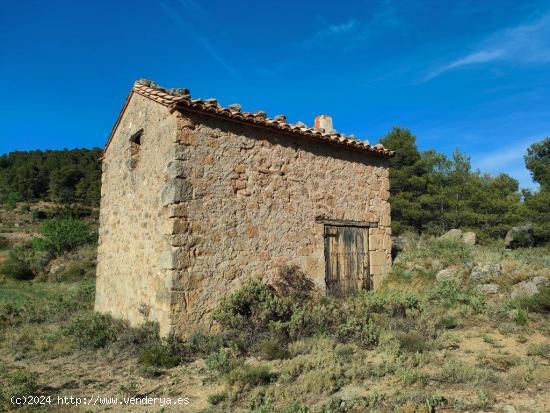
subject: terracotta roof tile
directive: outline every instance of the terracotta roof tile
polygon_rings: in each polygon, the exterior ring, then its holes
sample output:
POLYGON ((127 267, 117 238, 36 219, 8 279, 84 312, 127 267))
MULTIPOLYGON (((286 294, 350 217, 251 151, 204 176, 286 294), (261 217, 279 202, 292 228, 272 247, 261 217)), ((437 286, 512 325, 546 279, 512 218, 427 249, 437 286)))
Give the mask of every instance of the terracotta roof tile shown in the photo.
MULTIPOLYGON (((238 120, 263 126, 269 128, 283 131, 296 135, 307 137, 340 145, 384 157, 394 157, 394 152, 385 148, 380 143, 372 146, 366 141, 362 141, 334 132, 327 134, 317 129, 309 128, 302 122, 297 122, 293 125, 288 123, 285 115, 278 115, 272 119, 268 118, 266 113, 262 111, 252 112, 242 112, 240 104, 233 104, 225 108, 218 104, 217 99, 192 99, 188 89, 165 89, 148 80, 140 80, 135 83, 131 93, 136 93, 168 107, 172 110, 185 109, 208 113, 225 118, 238 120)), ((120 115, 105 148, 106 149, 120 120, 120 115)), ((122 111, 121 116, 128 103, 128 98, 122 111)))

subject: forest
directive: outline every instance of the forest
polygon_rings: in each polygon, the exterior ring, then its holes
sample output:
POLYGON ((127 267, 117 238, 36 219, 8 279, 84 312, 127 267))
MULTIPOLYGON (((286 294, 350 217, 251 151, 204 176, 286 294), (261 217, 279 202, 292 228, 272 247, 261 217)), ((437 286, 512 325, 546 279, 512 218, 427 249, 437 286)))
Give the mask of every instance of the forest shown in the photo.
MULTIPOLYGON (((525 156, 525 164, 540 189, 536 191, 520 188, 517 180, 506 174, 492 175, 472 169, 469 156, 457 150, 450 158, 434 150, 419 151, 416 141, 416 136, 407 128, 395 127, 379 140, 383 145, 395 151, 396 155, 390 162, 392 225, 394 236, 409 231, 431 235, 439 235, 452 228, 458 228, 475 231, 481 243, 502 238, 512 226, 532 222, 536 245, 550 242, 550 137, 530 146, 525 156)), ((0 156, 0 203, 14 207, 17 201, 47 200, 61 204, 78 203, 94 207, 99 206, 101 168, 100 161, 101 149, 85 149, 15 152, 0 156)))

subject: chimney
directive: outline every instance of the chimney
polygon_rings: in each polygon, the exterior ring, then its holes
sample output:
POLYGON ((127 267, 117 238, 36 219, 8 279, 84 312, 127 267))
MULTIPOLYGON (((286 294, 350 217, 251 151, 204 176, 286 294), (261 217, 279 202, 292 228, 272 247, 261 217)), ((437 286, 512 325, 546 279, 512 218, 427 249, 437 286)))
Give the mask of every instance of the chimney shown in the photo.
POLYGON ((328 115, 320 115, 316 117, 315 116, 314 125, 314 129, 319 130, 327 134, 335 133, 335 130, 333 128, 332 118, 328 115))

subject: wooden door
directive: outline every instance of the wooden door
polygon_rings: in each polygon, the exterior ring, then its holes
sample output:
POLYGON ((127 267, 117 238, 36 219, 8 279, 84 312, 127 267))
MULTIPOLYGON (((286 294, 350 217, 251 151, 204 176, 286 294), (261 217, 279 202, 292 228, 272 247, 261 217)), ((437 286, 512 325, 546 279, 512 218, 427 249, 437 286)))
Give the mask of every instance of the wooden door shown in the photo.
POLYGON ((370 289, 369 262, 368 235, 369 228, 362 227, 344 226, 325 225, 324 229, 325 245, 325 257, 326 279, 327 292, 330 295, 342 297, 363 289, 370 289))

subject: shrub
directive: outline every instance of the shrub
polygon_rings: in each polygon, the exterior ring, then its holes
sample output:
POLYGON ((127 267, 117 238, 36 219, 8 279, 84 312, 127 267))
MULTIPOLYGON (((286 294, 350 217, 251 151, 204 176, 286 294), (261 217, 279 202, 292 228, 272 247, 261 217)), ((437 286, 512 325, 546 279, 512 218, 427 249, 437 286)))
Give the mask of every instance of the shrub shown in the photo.
POLYGON ((92 241, 96 239, 97 235, 91 228, 87 222, 71 218, 57 218, 46 221, 41 228, 42 237, 33 239, 33 245, 36 249, 45 250, 55 256, 59 256, 68 251, 72 250, 81 245, 92 241))
POLYGON ((550 313, 550 287, 541 287, 538 293, 529 297, 524 297, 517 299, 518 305, 528 310, 533 312, 546 313, 550 313))
POLYGON ((278 297, 272 289, 260 281, 252 280, 245 284, 242 288, 225 299, 215 311, 213 317, 225 328, 238 336, 244 334, 245 340, 250 344, 255 343, 265 332, 278 330, 279 334, 286 334, 287 324, 290 320, 294 311, 294 306, 290 300, 278 297))
POLYGON ((18 202, 22 200, 22 197, 20 193, 16 192, 10 192, 3 198, 3 202, 4 206, 8 209, 15 209, 18 202))
POLYGON ((477 394, 479 402, 479 407, 484 410, 485 410, 492 406, 495 400, 493 396, 487 391, 483 389, 477 389, 477 394))
POLYGON ((474 367, 456 359, 451 359, 446 361, 441 372, 440 377, 441 381, 451 383, 468 383, 475 384, 494 383, 498 382, 498 377, 493 371, 474 367))
POLYGON ((0 386, 0 401, 4 402, 5 405, 12 406, 9 400, 13 397, 20 397, 29 396, 35 394, 37 388, 36 379, 36 375, 23 370, 20 370, 13 373, 0 375, 0 382, 3 386, 0 386))
POLYGON ((285 266, 281 267, 273 283, 273 286, 279 296, 291 298, 294 302, 301 303, 311 300, 314 294, 315 287, 314 284, 298 266, 294 265, 290 266, 285 266))
POLYGON ((236 361, 232 358, 230 352, 225 349, 213 353, 209 355, 206 359, 206 364, 207 368, 213 371, 216 371, 223 374, 227 373, 233 369, 236 365, 236 361))
POLYGON ((418 333, 419 332, 396 332, 396 338, 399 343, 401 349, 407 352, 416 353, 421 353, 425 351, 428 347, 427 341, 428 341, 426 337, 418 333))
POLYGON ((462 288, 457 281, 452 279, 444 279, 439 282, 427 293, 426 297, 427 303, 433 302, 438 303, 446 308, 450 308, 454 307, 458 304, 464 304, 479 312, 484 308, 485 304, 480 295, 472 291, 462 288))
POLYGON ((270 337, 259 340, 255 347, 256 351, 263 359, 268 360, 282 359, 286 357, 287 353, 287 343, 283 339, 279 339, 276 337, 270 337))
POLYGON ((80 280, 84 278, 90 278, 94 277, 95 273, 95 263, 91 264, 86 262, 79 261, 71 264, 54 273, 53 276, 49 276, 48 279, 49 280, 61 282, 72 282, 80 280))
POLYGON ((270 372, 270 370, 265 366, 257 366, 243 365, 233 370, 232 370, 228 376, 228 380, 231 385, 236 383, 242 385, 255 386, 268 384, 273 381, 276 377, 276 375, 270 372))
POLYGON ((353 345, 347 344, 339 344, 335 346, 333 351, 336 358, 336 359, 345 363, 348 363, 352 361, 352 358, 355 353, 355 349, 353 345))
POLYGON ((32 212, 31 216, 34 221, 44 220, 48 218, 48 216, 46 212, 42 210, 37 209, 33 209, 32 212))
POLYGON ((198 332, 194 334, 184 343, 185 347, 185 356, 190 356, 197 355, 206 356, 219 351, 225 348, 232 347, 242 352, 244 348, 240 342, 232 335, 230 335, 226 332, 222 332, 214 334, 206 334, 202 332, 198 332))
POLYGON ((430 262, 437 259, 443 268, 463 264, 471 259, 474 251, 472 247, 459 241, 455 241, 434 239, 422 240, 413 248, 407 249, 400 254, 400 262, 414 261, 419 262, 430 262))
POLYGON ((9 248, 10 244, 9 240, 5 237, 0 235, 0 250, 5 250, 9 248))
POLYGON ((338 340, 345 343, 351 341, 355 342, 362 347, 370 347, 378 344, 380 333, 379 329, 372 320, 365 318, 362 319, 353 317, 348 319, 345 323, 339 325, 337 331, 337 336, 338 340))
POLYGON ((118 336, 123 330, 126 327, 123 322, 115 320, 109 315, 96 313, 92 313, 79 316, 72 321, 68 326, 63 329, 66 335, 74 337, 79 347, 83 349, 88 348, 95 349, 104 347, 110 343, 115 342, 118 336))
POLYGON ((227 393, 225 392, 218 392, 216 393, 215 393, 208 395, 208 402, 212 405, 217 405, 221 403, 226 400, 227 396, 227 393))
POLYGON ((531 356, 538 356, 546 358, 550 360, 550 344, 548 343, 533 343, 528 346, 527 354, 531 356))
POLYGON ((13 279, 22 280, 28 280, 33 279, 35 275, 25 257, 23 247, 15 247, 9 254, 8 258, 0 267, 0 272, 6 276, 13 279))
POLYGON ((182 360, 184 352, 182 344, 173 333, 166 338, 160 338, 152 341, 143 348, 139 356, 139 362, 145 366, 167 368, 171 368, 177 366, 182 360))
POLYGON ((444 315, 439 317, 436 323, 436 328, 449 329, 454 329, 459 326, 459 324, 455 317, 451 315, 444 315))
POLYGON ((4 327, 20 325, 26 323, 42 323, 46 321, 57 322, 64 321, 74 316, 75 312, 92 310, 95 286, 96 285, 88 283, 74 286, 77 288, 72 288, 42 297, 36 297, 32 300, 24 302, 0 302, 0 326, 4 327))

